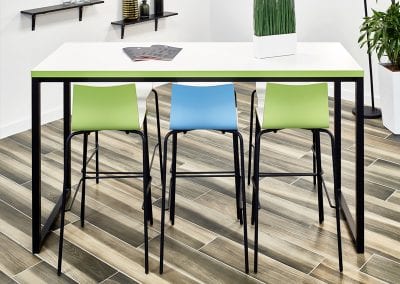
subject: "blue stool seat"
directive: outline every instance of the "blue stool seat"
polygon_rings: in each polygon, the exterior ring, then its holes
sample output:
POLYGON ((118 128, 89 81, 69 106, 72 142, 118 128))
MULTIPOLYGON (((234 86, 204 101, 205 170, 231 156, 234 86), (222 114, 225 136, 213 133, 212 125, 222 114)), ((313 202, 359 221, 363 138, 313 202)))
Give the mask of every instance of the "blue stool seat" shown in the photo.
POLYGON ((235 99, 234 84, 228 84, 212 86, 191 86, 187 85, 173 84, 172 89, 170 120, 170 130, 192 130, 196 129, 211 130, 237 130, 237 113, 235 99))

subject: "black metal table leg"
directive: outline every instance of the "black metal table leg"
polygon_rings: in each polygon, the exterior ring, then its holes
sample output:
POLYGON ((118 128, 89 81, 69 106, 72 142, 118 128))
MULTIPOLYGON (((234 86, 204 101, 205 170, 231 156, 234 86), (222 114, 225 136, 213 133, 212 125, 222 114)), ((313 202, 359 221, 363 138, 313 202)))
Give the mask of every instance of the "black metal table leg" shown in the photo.
POLYGON ((32 96, 32 249, 33 253, 40 253, 41 235, 41 105, 40 82, 38 79, 32 78, 31 92, 32 96))
POLYGON ((356 190, 356 248, 358 253, 364 253, 364 78, 358 78, 356 82, 356 111, 357 109, 356 118, 356 186, 355 184, 356 190))
MULTIPOLYGON (((71 133, 71 82, 67 81, 65 81, 63 85, 63 122, 64 144, 67 139, 71 133)), ((71 188, 71 148, 70 143, 67 148, 64 148, 69 152, 67 153, 68 157, 67 156, 68 163, 64 165, 69 174, 69 178, 66 182, 66 186, 67 188, 71 188)))
POLYGON ((357 111, 356 116, 356 153, 355 157, 356 171, 355 177, 356 213, 355 218, 352 216, 344 196, 340 194, 341 190, 341 81, 335 81, 334 85, 335 101, 335 112, 334 116, 335 124, 335 154, 337 162, 336 167, 338 179, 337 182, 337 186, 340 196, 341 208, 355 243, 356 249, 358 253, 364 253, 364 120, 364 78, 358 78, 355 80, 356 84, 356 107, 357 111))
MULTIPOLYGON (((40 79, 32 79, 32 211, 33 253, 39 253, 42 245, 45 239, 59 215, 62 205, 62 194, 59 198, 43 226, 41 228, 41 146, 40 105, 40 79)), ((64 81, 64 103, 64 143, 66 143, 67 139, 71 132, 70 118, 71 112, 71 103, 70 99, 71 95, 70 81, 64 81)), ((71 184, 71 161, 70 145, 64 145, 65 149, 67 149, 68 161, 64 163, 65 171, 69 174, 65 181, 65 186, 70 190, 71 184)), ((69 197, 70 191, 67 194, 67 198, 69 197)))
POLYGON ((337 174, 338 178, 337 184, 337 188, 341 189, 341 82, 339 81, 335 81, 334 84, 334 127, 335 145, 336 165, 337 174))

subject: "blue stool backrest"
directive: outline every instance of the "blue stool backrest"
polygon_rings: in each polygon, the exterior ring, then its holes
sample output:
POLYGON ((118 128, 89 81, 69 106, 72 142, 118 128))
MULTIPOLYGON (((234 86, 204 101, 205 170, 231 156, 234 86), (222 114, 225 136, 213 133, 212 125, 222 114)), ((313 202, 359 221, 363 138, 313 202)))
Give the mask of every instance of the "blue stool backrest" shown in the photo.
POLYGON ((175 130, 209 129, 220 130, 237 130, 237 115, 235 97, 234 84, 229 84, 210 86, 193 86, 173 84, 172 89, 170 123, 170 129, 175 130))

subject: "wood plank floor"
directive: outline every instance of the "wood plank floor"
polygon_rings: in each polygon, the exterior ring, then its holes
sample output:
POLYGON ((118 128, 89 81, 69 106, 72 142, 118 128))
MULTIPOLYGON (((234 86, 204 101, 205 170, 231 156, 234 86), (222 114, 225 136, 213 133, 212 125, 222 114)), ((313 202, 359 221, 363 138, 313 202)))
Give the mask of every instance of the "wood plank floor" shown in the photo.
MULTIPOLYGON (((232 178, 182 179, 177 180, 176 222, 173 228, 168 221, 166 226, 165 267, 163 276, 158 274, 161 182, 157 155, 152 170, 154 225, 150 230, 150 275, 144 275, 142 193, 140 180, 102 180, 98 186, 92 181, 87 182, 86 225, 82 230, 79 224, 80 192, 71 212, 66 213, 63 277, 56 276, 57 247, 59 231, 56 226, 48 238, 40 254, 31 255, 31 133, 28 131, 0 140, 0 283, 249 283, 400 283, 400 137, 393 135, 382 126, 381 120, 365 120, 365 199, 366 245, 365 254, 356 254, 347 226, 342 222, 344 262, 344 274, 338 273, 335 218, 334 212, 325 200, 325 223, 318 225, 317 195, 310 178, 265 178, 261 180, 260 199, 261 203, 259 236, 260 250, 258 275, 253 273, 252 248, 254 229, 249 224, 250 258, 250 275, 245 275, 242 241, 242 228, 235 218, 234 182, 232 178)), ((233 166, 231 136, 213 132, 199 131, 179 136, 177 170, 211 170, 220 168, 231 170, 233 166)), ((296 130, 288 130, 268 136, 262 144, 261 168, 276 171, 303 171, 311 168, 310 133, 296 130)), ((44 222, 62 189, 62 121, 55 121, 44 126, 42 140, 43 164, 42 214, 44 222)), ((119 132, 102 132, 100 136, 100 166, 102 170, 124 170, 141 169, 140 140, 119 132)), ((351 111, 352 103, 343 101, 343 134, 342 191, 354 211, 354 125, 351 111)), ((240 129, 244 136, 246 149, 248 145, 250 95, 254 84, 237 84, 240 129)), ((163 135, 167 132, 168 126, 170 85, 159 86, 163 135)), ((322 140, 323 164, 329 193, 332 197, 332 171, 329 140, 324 136, 322 140)), ((79 180, 81 160, 81 139, 72 143, 72 178, 75 185, 79 180)), ((156 138, 153 97, 149 101, 149 120, 150 146, 155 145, 156 138)), ((251 187, 247 187, 248 211, 250 211, 251 187)))

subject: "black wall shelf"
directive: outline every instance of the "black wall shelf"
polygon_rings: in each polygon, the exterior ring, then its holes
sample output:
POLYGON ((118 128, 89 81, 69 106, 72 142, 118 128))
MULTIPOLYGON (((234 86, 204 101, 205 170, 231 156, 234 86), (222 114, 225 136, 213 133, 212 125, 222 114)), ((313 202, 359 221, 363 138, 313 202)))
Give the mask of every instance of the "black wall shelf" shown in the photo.
POLYGON ((113 25, 121 26, 121 39, 123 39, 124 38, 125 26, 146 22, 155 20, 155 31, 159 30, 158 29, 158 19, 163 18, 165 18, 178 15, 178 13, 172 12, 164 12, 160 14, 152 14, 147 18, 141 18, 134 20, 127 19, 118 21, 111 22, 112 26, 113 25))
POLYGON ((105 3, 103 2, 105 1, 94 0, 89 1, 91 2, 74 3, 68 4, 63 4, 44 7, 21 11, 22 14, 26 14, 31 16, 32 18, 32 31, 34 31, 35 30, 36 18, 37 15, 66 10, 77 8, 79 9, 79 21, 82 21, 83 7, 88 6, 105 3))

